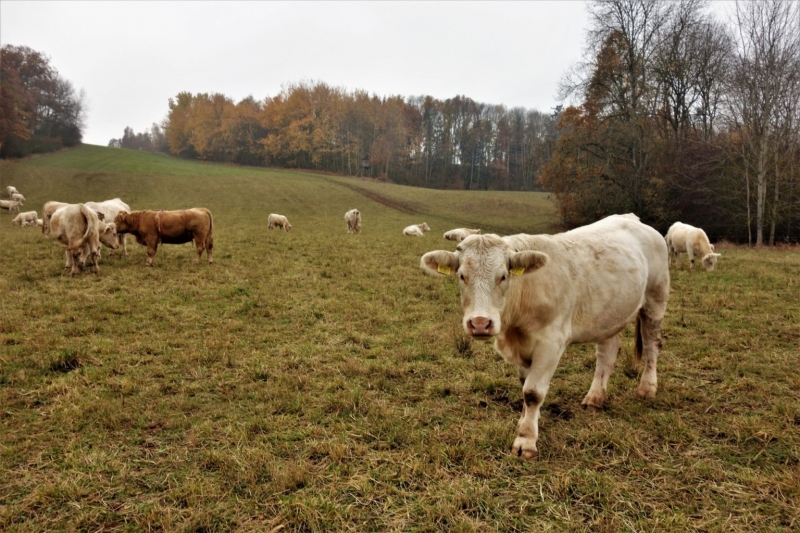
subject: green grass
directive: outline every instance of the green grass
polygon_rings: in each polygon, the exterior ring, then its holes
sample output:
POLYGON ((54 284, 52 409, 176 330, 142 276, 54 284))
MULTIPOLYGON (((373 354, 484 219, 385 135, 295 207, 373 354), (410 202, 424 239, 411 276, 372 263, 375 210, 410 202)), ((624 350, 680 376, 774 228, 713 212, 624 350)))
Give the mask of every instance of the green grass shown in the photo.
POLYGON ((310 531, 796 531, 800 523, 800 252, 725 248, 716 272, 674 270, 657 397, 648 403, 634 398, 639 369, 633 366, 631 332, 627 331, 606 410, 592 414, 579 408, 594 370, 593 346, 572 346, 564 356, 543 408, 537 461, 525 463, 509 454, 522 399, 515 369, 501 361, 488 343, 464 341, 459 332, 460 310, 456 283, 424 275, 417 265, 422 252, 455 246, 441 238, 442 232, 465 224, 503 233, 549 231, 556 212, 544 194, 430 191, 323 175, 187 162, 151 154, 89 146, 18 162, 0 162, 0 187, 15 185, 38 212, 46 200, 81 201, 121 197, 135 209, 208 207, 215 216, 215 265, 194 264, 192 245, 160 247, 154 269, 145 268, 145 249, 132 241, 127 258, 104 252, 100 274, 64 275, 62 250, 35 229, 13 227, 7 214, 0 217, 0 531, 60 531, 310 531), (363 235, 346 235, 343 213, 356 206, 364 215, 363 235), (289 233, 265 231, 268 212, 285 213, 295 228, 289 233), (434 230, 423 239, 402 237, 403 226, 426 221, 434 230))

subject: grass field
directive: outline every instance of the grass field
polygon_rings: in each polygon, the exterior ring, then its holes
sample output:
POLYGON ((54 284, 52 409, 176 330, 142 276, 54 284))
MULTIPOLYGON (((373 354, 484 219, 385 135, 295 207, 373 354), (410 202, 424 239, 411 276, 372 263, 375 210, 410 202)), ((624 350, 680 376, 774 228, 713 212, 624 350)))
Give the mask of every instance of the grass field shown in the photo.
POLYGON ((800 520, 800 251, 757 251, 723 245, 716 272, 674 270, 656 398, 645 403, 634 396, 640 370, 632 364, 632 327, 625 335, 606 410, 593 414, 579 408, 594 372, 594 346, 572 346, 563 357, 542 411, 538 459, 526 463, 509 454, 522 401, 515 368, 502 362, 487 342, 464 342, 458 329, 461 316, 456 283, 424 275, 417 265, 424 251, 455 248, 440 235, 463 224, 503 233, 551 231, 556 211, 544 194, 423 190, 339 177, 188 162, 140 152, 87 146, 18 162, 0 162, 0 188, 14 184, 38 212, 48 199, 73 202, 121 197, 135 209, 175 209, 203 205, 214 213, 215 265, 193 264, 193 246, 160 246, 154 268, 145 268, 145 249, 129 239, 129 256, 118 257, 104 250, 99 274, 65 275, 62 250, 36 229, 12 227, 8 213, 0 216, 0 531, 464 531, 797 531, 800 520), (363 213, 363 234, 347 236, 342 214, 355 206, 363 213), (294 227, 291 233, 265 231, 268 212, 285 213, 294 227), (434 229, 424 239, 402 237, 403 226, 425 221, 434 229))

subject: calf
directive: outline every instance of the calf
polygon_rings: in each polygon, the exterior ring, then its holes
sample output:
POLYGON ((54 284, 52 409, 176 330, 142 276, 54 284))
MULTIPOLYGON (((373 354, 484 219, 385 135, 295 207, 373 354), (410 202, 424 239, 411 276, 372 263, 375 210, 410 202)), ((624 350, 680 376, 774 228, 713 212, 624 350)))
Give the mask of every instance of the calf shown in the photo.
POLYGON ((524 407, 511 452, 527 459, 533 458, 537 450, 540 409, 559 361, 567 346, 574 343, 596 342, 597 365, 592 384, 582 403, 587 408, 601 408, 605 402, 607 386, 620 346, 619 334, 632 319, 636 321, 635 344, 637 361, 644 352, 645 364, 637 394, 641 398, 653 398, 657 388, 656 362, 661 349, 660 328, 666 309, 670 283, 666 244, 658 232, 640 222, 635 215, 614 215, 590 225, 557 235, 518 235, 502 238, 495 235, 471 235, 458 245, 455 253, 441 250, 427 253, 421 259, 422 268, 437 275, 454 276, 458 279, 463 312, 462 325, 467 334, 477 338, 495 338, 494 348, 504 359, 517 367, 522 387, 524 407))
POLYGON ((687 224, 676 222, 669 229, 665 239, 667 245, 670 262, 674 266, 680 266, 680 254, 684 252, 688 255, 690 263, 690 271, 693 271, 695 261, 695 257, 701 257, 703 266, 708 271, 713 271, 717 261, 721 254, 714 253, 714 246, 710 244, 707 236, 703 230, 687 224))
POLYGON ((147 247, 147 265, 152 267, 159 243, 172 244, 182 244, 194 240, 197 252, 194 262, 198 263, 204 249, 207 253, 208 264, 213 263, 212 255, 213 243, 213 220, 210 211, 205 208, 194 208, 186 210, 170 211, 144 211, 120 212, 114 220, 118 233, 130 233, 134 235, 138 243, 147 247))
POLYGON ((407 227, 403 229, 403 234, 407 236, 415 236, 424 237, 424 231, 430 231, 430 229, 426 222, 421 224, 413 225, 407 227))
POLYGON ((32 226, 36 226, 38 217, 36 211, 28 211, 30 212, 20 213, 12 220, 12 224, 16 225, 20 225, 22 227, 32 226))
POLYGON ((458 228, 444 233, 443 236, 445 239, 460 242, 470 235, 482 233, 480 229, 458 228))
POLYGON ((17 201, 7 200, 0 200, 0 208, 4 209, 9 211, 9 213, 14 212, 20 213, 19 208, 21 204, 17 201))
POLYGON ((344 217, 346 222, 348 234, 353 233, 361 233, 361 214, 357 209, 353 209, 345 213, 344 217))
POLYGON ((275 228, 282 229, 287 232, 293 228, 285 216, 278 214, 270 214, 268 218, 268 230, 271 230, 275 228))

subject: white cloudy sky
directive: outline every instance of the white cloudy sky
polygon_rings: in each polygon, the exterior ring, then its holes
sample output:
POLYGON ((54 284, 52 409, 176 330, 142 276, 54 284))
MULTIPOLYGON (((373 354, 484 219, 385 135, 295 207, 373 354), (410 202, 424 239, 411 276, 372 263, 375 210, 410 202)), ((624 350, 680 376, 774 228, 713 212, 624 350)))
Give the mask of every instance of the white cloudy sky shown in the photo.
POLYGON ((277 94, 285 84, 305 80, 317 80, 349 89, 363 89, 379 95, 430 95, 442 99, 462 94, 481 102, 548 110, 557 104, 557 84, 563 74, 581 55, 588 18, 584 1, 491 2, 136 2, 38 2, 3 0, 0 4, 0 44, 25 45, 48 55, 61 75, 86 91, 89 107, 84 143, 106 145, 111 137, 120 137, 126 125, 139 132, 166 117, 168 99, 180 92, 219 92, 238 100, 252 94, 257 100, 277 94))

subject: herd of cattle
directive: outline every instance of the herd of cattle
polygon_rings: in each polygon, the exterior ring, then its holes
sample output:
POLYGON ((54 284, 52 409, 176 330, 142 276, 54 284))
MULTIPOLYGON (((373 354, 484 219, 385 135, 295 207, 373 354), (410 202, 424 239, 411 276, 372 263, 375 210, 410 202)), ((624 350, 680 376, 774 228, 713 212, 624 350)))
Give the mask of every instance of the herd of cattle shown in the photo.
MULTIPOLYGON (((420 262, 422 269, 437 276, 454 276, 458 281, 463 312, 462 325, 466 335, 477 338, 493 338, 496 351, 507 361, 516 366, 522 385, 524 404, 512 452, 527 459, 536 456, 540 409, 557 366, 568 344, 595 342, 597 361, 593 382, 581 405, 592 410, 602 408, 607 396, 607 387, 620 347, 620 332, 635 319, 635 357, 645 362, 637 394, 641 398, 654 398, 657 388, 657 360, 661 350, 661 325, 666 309, 670 286, 669 266, 680 262, 680 253, 688 253, 691 270, 697 257, 707 271, 713 271, 719 256, 703 230, 677 221, 664 236, 632 214, 609 216, 595 223, 556 235, 482 235, 480 229, 460 228, 446 232, 443 238, 458 242, 455 252, 440 250, 424 253, 420 262)), ((207 208, 196 208, 177 211, 131 211, 128 205, 119 199, 79 204, 45 203, 41 220, 34 211, 20 214, 12 222, 24 226, 41 226, 43 234, 52 236, 65 248, 66 266, 74 275, 90 259, 96 273, 101 244, 126 252, 125 234, 130 233, 147 249, 147 265, 151 266, 159 243, 183 243, 195 240, 198 262, 204 250, 212 263, 213 219, 207 208)), ((344 214, 348 233, 361 233, 361 213, 355 208, 344 214)), ((18 211, 25 199, 14 187, 6 187, 11 200, 0 204, 5 209, 18 211)), ((284 215, 270 214, 267 227, 290 231, 292 226, 284 215)), ((431 228, 424 223, 405 227, 403 235, 422 236, 431 228)))

